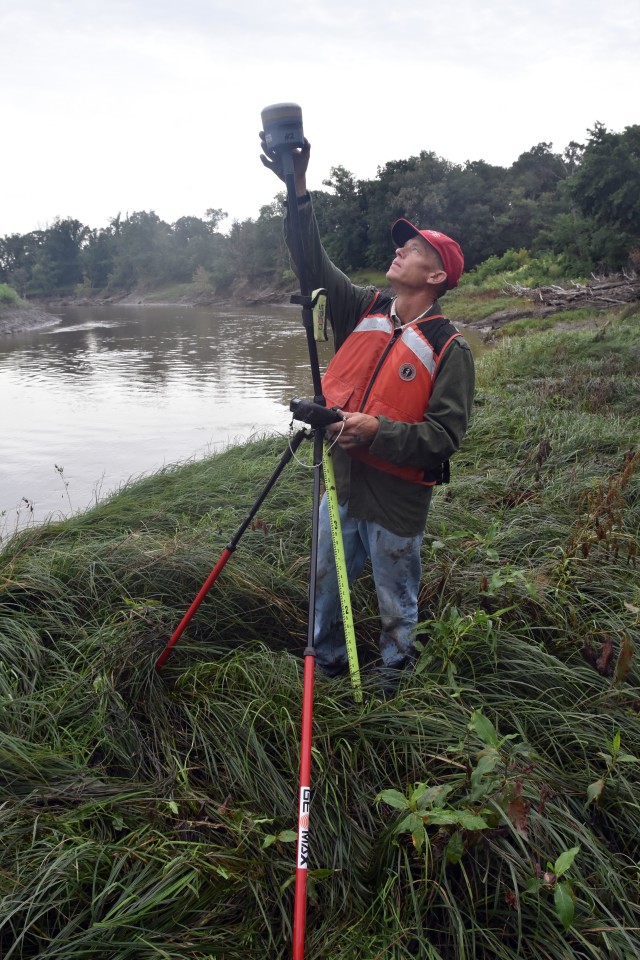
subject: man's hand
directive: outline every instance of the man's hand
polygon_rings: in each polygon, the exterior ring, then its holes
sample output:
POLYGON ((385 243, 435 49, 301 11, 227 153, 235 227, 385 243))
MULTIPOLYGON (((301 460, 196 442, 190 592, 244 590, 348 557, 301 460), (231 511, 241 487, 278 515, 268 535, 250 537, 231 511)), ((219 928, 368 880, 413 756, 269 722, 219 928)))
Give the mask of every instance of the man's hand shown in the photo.
POLYGON ((379 428, 379 422, 376 418, 366 414, 358 413, 344 413, 344 420, 327 426, 324 430, 329 441, 337 439, 338 445, 346 450, 361 446, 368 447, 373 441, 379 428))
MULTIPOLYGON (((310 142, 305 138, 303 147, 294 149, 292 152, 295 187, 297 196, 303 196, 307 193, 306 180, 306 172, 308 167, 310 155, 310 142)), ((280 180, 285 181, 281 154, 272 154, 267 150, 264 131, 259 133, 263 154, 260 158, 264 166, 275 174, 280 180)))

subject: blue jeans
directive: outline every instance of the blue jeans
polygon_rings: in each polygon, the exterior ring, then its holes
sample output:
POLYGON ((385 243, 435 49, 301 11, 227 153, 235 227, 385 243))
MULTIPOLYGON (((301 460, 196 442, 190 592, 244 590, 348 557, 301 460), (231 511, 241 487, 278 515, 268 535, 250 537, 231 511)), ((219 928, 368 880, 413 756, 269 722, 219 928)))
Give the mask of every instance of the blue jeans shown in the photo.
MULTIPOLYGON (((403 670, 415 660, 414 638, 418 615, 417 599, 421 575, 420 550, 423 534, 412 537, 399 537, 375 522, 359 520, 347 516, 347 504, 340 506, 342 534, 349 586, 361 573, 368 557, 371 561, 381 622, 379 648, 384 667, 403 670)), ((314 635, 316 663, 326 674, 335 675, 345 671, 348 664, 326 493, 320 504, 314 635)))

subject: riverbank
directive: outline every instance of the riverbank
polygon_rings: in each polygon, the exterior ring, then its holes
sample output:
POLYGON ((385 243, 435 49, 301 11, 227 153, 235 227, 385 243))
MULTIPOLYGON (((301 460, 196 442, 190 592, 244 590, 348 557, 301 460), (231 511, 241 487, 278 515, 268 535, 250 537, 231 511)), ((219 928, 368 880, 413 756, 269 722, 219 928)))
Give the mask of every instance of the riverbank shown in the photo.
POLYGON ((223 307, 229 304, 244 303, 249 306, 290 303, 291 292, 267 291, 256 292, 245 289, 239 291, 237 296, 217 297, 208 289, 205 293, 193 285, 183 285, 183 287, 150 291, 134 291, 121 296, 105 297, 69 296, 32 303, 23 300, 17 305, 0 305, 0 336, 13 334, 55 326, 61 320, 60 311, 74 307, 111 306, 115 305, 140 306, 223 307))
MULTIPOLYGON (((607 283, 605 292, 601 281, 582 286, 574 284, 564 288, 557 285, 532 289, 518 287, 490 290, 480 290, 464 285, 448 293, 443 305, 453 321, 477 331, 488 342, 494 342, 506 335, 516 335, 557 328, 579 329, 586 327, 597 329, 605 323, 607 311, 617 308, 623 309, 638 303, 640 296, 640 282, 624 278, 607 283)), ((165 306, 222 307, 230 303, 243 303, 249 306, 287 305, 297 289, 253 288, 245 284, 235 290, 232 295, 221 297, 204 284, 189 283, 154 289, 139 289, 120 296, 101 297, 71 296, 20 306, 0 307, 0 336, 54 325, 59 322, 58 311, 67 307, 123 305, 134 306, 165 306)), ((357 277, 357 282, 369 283, 368 277, 357 277)))
POLYGON ((54 311, 35 306, 0 308, 0 336, 7 335, 54 326, 60 322, 60 318, 54 311))
MULTIPOLYGON (((479 960, 590 960, 640 956, 638 760, 640 756, 639 592, 640 464, 640 316, 610 319, 603 336, 588 330, 510 338, 478 361, 478 400, 469 434, 452 464, 452 484, 437 489, 423 547, 419 665, 392 700, 380 700, 368 667, 376 641, 376 613, 370 574, 357 581, 352 596, 365 699, 356 703, 349 679, 316 677, 313 732, 312 819, 307 944, 313 960, 467 956, 479 960)), ((286 960, 290 947, 297 833, 302 656, 307 637, 311 487, 307 444, 285 471, 161 671, 156 659, 283 454, 281 439, 267 438, 146 477, 79 516, 23 531, 0 550, 0 697, 3 725, 0 789, 0 836, 7 851, 0 874, 0 952, 23 957, 217 957, 286 960)))

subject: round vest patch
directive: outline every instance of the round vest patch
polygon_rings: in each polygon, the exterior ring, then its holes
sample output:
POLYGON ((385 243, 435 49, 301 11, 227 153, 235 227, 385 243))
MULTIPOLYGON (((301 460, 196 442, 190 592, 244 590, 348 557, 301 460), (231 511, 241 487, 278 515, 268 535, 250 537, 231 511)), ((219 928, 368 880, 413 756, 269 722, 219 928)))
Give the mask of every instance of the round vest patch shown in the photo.
POLYGON ((412 364, 408 363, 404 363, 399 367, 398 373, 401 379, 406 382, 409 382, 415 379, 416 375, 416 368, 412 364))

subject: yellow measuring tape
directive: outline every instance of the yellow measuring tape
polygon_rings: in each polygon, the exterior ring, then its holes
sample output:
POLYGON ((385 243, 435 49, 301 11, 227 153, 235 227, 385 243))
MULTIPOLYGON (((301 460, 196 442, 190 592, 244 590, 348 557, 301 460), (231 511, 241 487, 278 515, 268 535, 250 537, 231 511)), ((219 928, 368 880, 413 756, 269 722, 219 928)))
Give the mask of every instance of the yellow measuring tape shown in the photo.
POLYGON ((323 469, 327 498, 331 531, 343 622, 350 675, 356 702, 362 702, 362 693, 360 673, 346 564, 344 552, 334 469, 329 445, 325 440, 323 450, 323 469))

